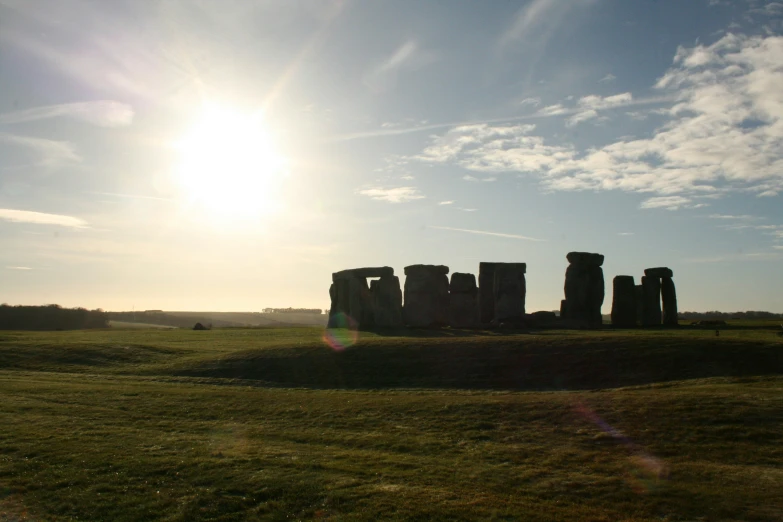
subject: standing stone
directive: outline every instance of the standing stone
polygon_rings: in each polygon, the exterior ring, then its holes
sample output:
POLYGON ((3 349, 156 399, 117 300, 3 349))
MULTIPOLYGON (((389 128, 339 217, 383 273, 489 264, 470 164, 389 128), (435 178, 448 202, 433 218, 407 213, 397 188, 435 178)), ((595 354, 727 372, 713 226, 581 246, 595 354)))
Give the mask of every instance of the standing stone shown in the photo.
POLYGON ((620 275, 613 278, 613 295, 611 315, 612 325, 624 328, 632 327, 636 326, 637 305, 636 304, 636 287, 633 276, 620 275))
POLYGON ((406 324, 413 327, 430 327, 448 325, 449 292, 448 267, 440 265, 412 265, 405 268, 406 279, 404 289, 404 296, 403 317, 406 324))
POLYGON ((663 307, 663 324, 669 326, 678 326, 678 312, 675 286, 672 277, 663 277, 661 280, 661 292, 663 307))
POLYGON ((381 327, 397 327, 402 326, 403 322, 402 317, 402 292, 398 276, 385 275, 379 279, 371 281, 370 290, 373 299, 374 317, 375 325, 381 327))
POLYGON ((567 255, 569 263, 566 273, 564 289, 565 297, 565 314, 566 326, 570 328, 600 328, 602 324, 601 308, 605 295, 603 272, 601 266, 604 260, 604 256, 599 254, 580 252, 572 252, 567 255))
POLYGON ((494 274, 497 263, 485 262, 481 262, 479 266, 479 297, 480 323, 487 325, 491 323, 495 317, 494 274))
POLYGON ((389 267, 375 267, 344 270, 332 274, 332 284, 330 288, 331 303, 328 327, 339 327, 348 324, 355 324, 359 328, 375 326, 375 299, 367 283, 367 277, 373 277, 388 278, 393 277, 393 269, 389 267))
POLYGON ((566 310, 567 304, 566 300, 561 300, 560 307, 560 318, 561 320, 565 320, 567 314, 566 310))
POLYGON ((673 278, 673 272, 670 268, 666 267, 658 267, 654 268, 649 268, 644 270, 645 276, 657 278, 666 278, 664 277, 673 278))
POLYGON ((646 275, 642 277, 643 297, 643 326, 661 326, 662 314, 660 297, 661 293, 661 281, 658 277, 654 277, 646 275))
POLYGON ((644 325, 644 297, 643 286, 640 284, 635 286, 635 292, 636 314, 636 325, 644 325))
POLYGON ((493 283, 494 305, 494 322, 498 324, 503 322, 520 324, 524 322, 525 308, 526 284, 525 278, 526 268, 526 263, 497 263, 495 266, 493 283))
POLYGON ((473 274, 461 273, 452 273, 449 291, 449 325, 454 328, 473 328, 479 326, 478 293, 478 288, 476 284, 476 279, 473 274))

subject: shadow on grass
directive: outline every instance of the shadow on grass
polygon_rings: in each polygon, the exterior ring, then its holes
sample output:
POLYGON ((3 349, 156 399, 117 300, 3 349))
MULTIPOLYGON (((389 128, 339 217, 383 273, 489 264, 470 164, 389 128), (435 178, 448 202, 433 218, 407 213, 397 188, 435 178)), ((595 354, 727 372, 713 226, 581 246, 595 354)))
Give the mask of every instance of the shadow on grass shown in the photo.
POLYGON ((420 331, 420 337, 407 332, 405 338, 362 339, 356 345, 343 350, 336 350, 325 347, 294 348, 271 351, 251 350, 173 370, 173 375, 259 381, 262 385, 322 389, 378 389, 401 388, 527 390, 585 390, 639 385, 702 378, 783 375, 783 346, 778 342, 698 339, 669 336, 568 337, 524 336, 507 337, 497 332, 448 336, 445 331, 420 331))

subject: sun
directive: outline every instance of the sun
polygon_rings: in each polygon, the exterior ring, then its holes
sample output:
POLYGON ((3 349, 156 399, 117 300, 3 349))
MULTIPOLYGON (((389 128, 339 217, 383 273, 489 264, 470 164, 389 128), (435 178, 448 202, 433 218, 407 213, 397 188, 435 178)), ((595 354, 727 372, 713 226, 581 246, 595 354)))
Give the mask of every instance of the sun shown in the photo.
POLYGON ((281 186, 286 173, 286 162, 279 153, 260 112, 248 113, 217 106, 206 106, 196 122, 176 144, 179 155, 179 160, 176 171, 177 178, 189 202, 222 217, 237 218, 254 218, 280 210, 281 186))

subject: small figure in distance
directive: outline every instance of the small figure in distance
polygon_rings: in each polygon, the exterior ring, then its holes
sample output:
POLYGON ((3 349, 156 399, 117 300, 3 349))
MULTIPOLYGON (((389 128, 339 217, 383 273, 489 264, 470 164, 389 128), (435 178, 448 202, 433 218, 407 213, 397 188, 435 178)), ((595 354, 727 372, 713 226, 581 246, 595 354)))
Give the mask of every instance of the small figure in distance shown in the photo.
POLYGON ((717 328, 715 331, 715 335, 717 338, 720 334, 719 330, 717 328))

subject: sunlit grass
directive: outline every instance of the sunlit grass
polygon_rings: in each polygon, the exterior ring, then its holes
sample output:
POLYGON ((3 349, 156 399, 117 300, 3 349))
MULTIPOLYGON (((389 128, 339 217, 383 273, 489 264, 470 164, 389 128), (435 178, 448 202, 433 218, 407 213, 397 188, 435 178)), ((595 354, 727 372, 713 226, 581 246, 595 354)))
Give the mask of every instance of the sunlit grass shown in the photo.
POLYGON ((417 332, 413 337, 367 334, 353 347, 337 353, 323 343, 321 329, 249 330, 0 333, 0 420, 0 519, 61 520, 303 520, 458 519, 489 520, 775 520, 783 517, 783 346, 772 331, 707 338, 708 332, 624 332, 454 335, 417 332), (507 381, 500 368, 519 358, 530 362, 526 381, 507 381), (341 371, 353 389, 321 389, 330 371, 341 371), (492 372, 502 382, 518 382, 517 389, 560 389, 573 391, 516 391, 498 386, 492 372), (603 378, 632 387, 598 390, 603 378), (678 349, 684 355, 674 361, 687 369, 663 365, 678 349), (680 380, 657 378, 671 370, 680 380), (559 384, 545 375, 560 370, 559 384), (222 375, 244 368, 247 375, 222 375), (631 365, 607 366, 606 359, 631 365))

